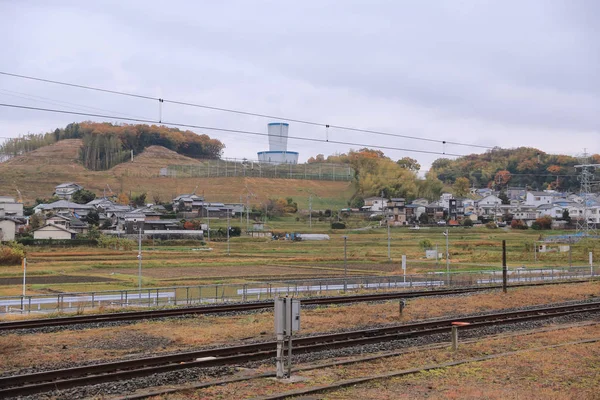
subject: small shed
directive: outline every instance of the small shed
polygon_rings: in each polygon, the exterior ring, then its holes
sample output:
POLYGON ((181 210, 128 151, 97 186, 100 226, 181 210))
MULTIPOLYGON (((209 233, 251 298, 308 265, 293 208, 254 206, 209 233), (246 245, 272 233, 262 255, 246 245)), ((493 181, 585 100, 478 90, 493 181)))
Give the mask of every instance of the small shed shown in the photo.
POLYGON ((65 240, 69 240, 74 239, 77 233, 73 231, 62 226, 51 224, 47 224, 42 227, 35 230, 33 232, 34 239, 44 239, 65 240))
POLYGON ((5 241, 10 241, 15 240, 15 235, 17 222, 12 219, 8 218, 0 218, 0 242, 5 241))

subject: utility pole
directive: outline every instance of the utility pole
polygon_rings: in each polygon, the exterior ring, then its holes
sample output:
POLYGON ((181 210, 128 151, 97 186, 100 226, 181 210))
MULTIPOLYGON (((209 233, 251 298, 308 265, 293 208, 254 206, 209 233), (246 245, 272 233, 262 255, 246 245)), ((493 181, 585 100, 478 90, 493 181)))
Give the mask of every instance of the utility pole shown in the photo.
POLYGON ((387 224, 388 248, 388 260, 391 261, 391 247, 390 230, 390 226, 389 221, 386 220, 387 224))
POLYGON ((138 261, 138 287, 140 291, 142 288, 142 224, 138 225, 138 257, 137 255, 138 261))
POLYGON ((228 209, 227 212, 227 254, 229 257, 230 253, 230 216, 231 210, 228 209))
POLYGON ((249 194, 247 195, 246 208, 246 232, 248 232, 249 228, 249 194))
POLYGON ((446 238, 446 260, 447 280, 449 286, 450 278, 449 259, 449 233, 447 228, 444 233, 443 233, 446 238))
POLYGON ((347 236, 343 236, 344 242, 344 293, 348 292, 347 291, 347 236))
POLYGON ((309 198, 309 228, 312 228, 312 195, 310 195, 309 198))
POLYGON ((26 257, 24 257, 23 260, 22 265, 23 263, 23 295, 24 298, 26 294, 26 270, 27 264, 26 257))
POLYGON ((207 225, 208 241, 210 244, 210 223, 209 210, 207 206, 206 210, 207 216, 207 225))
POLYGON ((502 240, 502 281, 503 293, 507 293, 507 270, 506 249, 506 240, 502 240))

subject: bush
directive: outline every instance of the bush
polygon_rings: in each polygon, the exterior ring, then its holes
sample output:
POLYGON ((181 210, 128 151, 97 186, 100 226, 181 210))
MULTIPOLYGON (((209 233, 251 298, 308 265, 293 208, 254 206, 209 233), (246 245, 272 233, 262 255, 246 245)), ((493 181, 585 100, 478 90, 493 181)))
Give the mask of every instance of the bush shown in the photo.
POLYGON ((486 228, 491 229, 497 229, 497 226, 495 222, 493 221, 491 221, 485 224, 486 228))
POLYGON ((132 250, 136 245, 135 241, 128 239, 105 235, 101 235, 97 241, 99 247, 112 249, 117 250, 132 250))
POLYGON ((532 228, 538 230, 547 230, 551 229, 552 223, 552 218, 549 216, 542 216, 544 217, 537 218, 533 224, 532 223, 532 228))
POLYGON ((16 265, 21 263, 25 255, 22 249, 18 248, 14 248, 7 246, 2 246, 0 249, 0 265, 16 265))
POLYGON ((341 222, 332 222, 331 225, 331 229, 345 229, 346 227, 345 223, 341 222))
POLYGON ((432 242, 428 239, 424 239, 420 241, 419 244, 424 250, 430 249, 433 247, 432 242))
POLYGON ((523 220, 513 219, 511 222, 511 228, 513 229, 517 229, 524 230, 528 229, 528 228, 527 224, 522 221, 523 220))
POLYGON ((463 222, 463 226, 470 227, 474 226, 473 225, 473 221, 469 218, 466 218, 463 222))

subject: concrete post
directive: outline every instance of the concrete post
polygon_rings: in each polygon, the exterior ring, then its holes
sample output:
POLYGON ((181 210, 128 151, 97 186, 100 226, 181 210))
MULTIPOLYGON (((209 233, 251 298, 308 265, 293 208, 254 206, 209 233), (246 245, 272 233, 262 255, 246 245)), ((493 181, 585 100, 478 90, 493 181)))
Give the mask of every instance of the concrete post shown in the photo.
POLYGON ((458 347, 458 327, 456 326, 452 326, 451 329, 452 347, 452 351, 457 351, 458 347))

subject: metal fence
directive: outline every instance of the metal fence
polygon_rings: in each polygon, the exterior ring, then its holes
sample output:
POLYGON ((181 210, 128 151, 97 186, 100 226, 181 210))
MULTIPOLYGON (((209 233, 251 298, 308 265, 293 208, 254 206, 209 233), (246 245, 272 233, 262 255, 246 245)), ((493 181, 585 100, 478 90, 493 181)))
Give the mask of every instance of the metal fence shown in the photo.
POLYGON ((318 180, 349 181, 353 179, 354 175, 354 170, 347 164, 318 163, 306 164, 273 164, 261 162, 252 162, 222 159, 224 160, 204 160, 200 164, 182 165, 170 165, 166 168, 160 170, 160 176, 176 178, 207 177, 256 177, 273 178, 318 180))
MULTIPOLYGON (((87 309, 134 307, 151 307, 180 306, 228 302, 258 301, 286 295, 301 297, 332 295, 338 295, 347 292, 374 292, 429 289, 445 287, 488 286, 502 284, 502 271, 497 269, 477 272, 440 272, 420 274, 385 276, 369 276, 338 278, 292 280, 236 284, 223 284, 142 289, 44 295, 0 297, 0 314, 15 313, 82 312, 87 309)), ((551 281, 593 278, 598 274, 590 266, 585 267, 573 267, 526 269, 517 268, 508 270, 508 284, 512 286, 527 283, 540 283, 551 281)))

